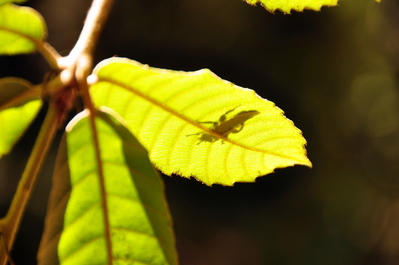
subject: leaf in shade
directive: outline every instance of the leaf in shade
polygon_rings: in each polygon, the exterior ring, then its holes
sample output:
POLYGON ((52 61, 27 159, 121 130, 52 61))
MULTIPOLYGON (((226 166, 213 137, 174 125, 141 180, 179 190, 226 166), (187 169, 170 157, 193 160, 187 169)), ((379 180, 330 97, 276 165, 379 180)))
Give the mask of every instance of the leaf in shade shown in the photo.
POLYGON ((46 34, 46 25, 41 15, 33 9, 28 7, 22 7, 12 4, 5 4, 0 6, 0 55, 10 55, 30 53, 34 52, 37 48, 37 45, 44 41, 46 34))
POLYGON ((98 111, 95 118, 95 127, 91 124, 87 112, 81 113, 70 122, 59 150, 46 220, 44 233, 38 254, 39 265, 70 264, 76 265, 105 264, 147 264, 152 265, 165 264, 176 265, 177 261, 171 224, 171 218, 165 201, 163 183, 148 159, 147 152, 113 114, 98 111))
POLYGON ((38 91, 32 88, 32 84, 25 80, 11 77, 12 78, 6 78, 0 79, 0 157, 8 153, 12 147, 24 133, 36 116, 39 111, 42 104, 41 100, 39 98, 40 95, 38 91))
POLYGON ((174 173, 186 177, 192 176, 208 185, 215 184, 231 185, 237 182, 252 182, 257 177, 273 172, 275 168, 291 166, 296 164, 310 166, 304 147, 306 141, 291 121, 284 117, 282 111, 271 102, 261 98, 252 90, 242 88, 219 78, 208 70, 202 70, 190 73, 152 68, 124 58, 111 58, 100 63, 94 70, 90 90, 94 103, 98 106, 106 106, 113 109, 125 119, 128 127, 150 154, 150 158, 157 168, 169 175, 174 173))

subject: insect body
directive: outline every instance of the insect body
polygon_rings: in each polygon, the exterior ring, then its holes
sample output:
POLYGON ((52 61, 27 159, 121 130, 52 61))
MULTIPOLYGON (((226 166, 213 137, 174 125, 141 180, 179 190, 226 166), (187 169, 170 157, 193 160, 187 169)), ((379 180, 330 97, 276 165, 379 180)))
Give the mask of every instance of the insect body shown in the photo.
POLYGON ((213 125, 208 129, 213 133, 203 132, 198 134, 202 134, 199 138, 200 142, 198 144, 204 141, 210 142, 214 142, 218 140, 218 139, 222 139, 227 138, 230 133, 239 133, 244 127, 244 123, 261 112, 254 110, 242 111, 238 113, 232 117, 228 119, 227 114, 231 113, 235 108, 228 111, 219 118, 219 121, 215 122, 209 122, 211 121, 203 122, 199 123, 209 123, 213 125))

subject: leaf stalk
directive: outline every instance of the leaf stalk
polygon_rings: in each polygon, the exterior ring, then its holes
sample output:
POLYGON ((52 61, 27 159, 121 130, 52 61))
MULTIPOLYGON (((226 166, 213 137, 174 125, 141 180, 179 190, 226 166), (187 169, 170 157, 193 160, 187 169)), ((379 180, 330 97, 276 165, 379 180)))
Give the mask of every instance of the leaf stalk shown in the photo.
POLYGON ((62 69, 62 65, 59 64, 61 58, 62 58, 60 54, 47 42, 39 42, 41 43, 36 43, 36 46, 38 50, 39 51, 50 66, 52 69, 56 70, 60 70, 62 69))

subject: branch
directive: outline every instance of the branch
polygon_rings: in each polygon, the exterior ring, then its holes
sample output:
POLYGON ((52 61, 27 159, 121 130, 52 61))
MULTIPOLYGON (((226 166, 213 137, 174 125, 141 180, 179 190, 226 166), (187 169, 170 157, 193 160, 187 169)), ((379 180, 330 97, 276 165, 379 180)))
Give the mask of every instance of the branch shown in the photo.
MULTIPOLYGON (((64 58, 62 64, 68 67, 77 62, 79 57, 83 55, 87 56, 91 58, 98 40, 101 32, 104 26, 107 19, 112 6, 114 0, 93 0, 92 6, 91 6, 85 21, 85 24, 77 42, 72 50, 68 56, 64 58)), ((92 66, 90 64, 89 68, 92 66)))
MULTIPOLYGON (((114 0, 94 0, 88 14, 84 26, 77 42, 69 55, 64 58, 60 58, 50 45, 39 46, 39 50, 50 64, 53 69, 64 69, 63 73, 54 82, 53 89, 57 91, 66 83, 71 82, 75 78, 81 91, 86 108, 90 110, 91 121, 94 121, 95 110, 90 97, 88 89, 87 78, 92 70, 93 53, 101 32, 103 28, 114 0)), ((8 260, 7 251, 10 251, 14 243, 17 231, 30 196, 32 192, 40 170, 53 139, 56 133, 58 124, 57 107, 54 102, 51 102, 47 115, 42 126, 31 154, 6 217, 0 220, 0 230, 2 234, 0 240, 4 240, 4 247, 0 247, 0 265, 6 265, 8 260)), ((93 135, 95 138, 95 125, 93 135)), ((109 260, 112 256, 109 254, 109 260)))

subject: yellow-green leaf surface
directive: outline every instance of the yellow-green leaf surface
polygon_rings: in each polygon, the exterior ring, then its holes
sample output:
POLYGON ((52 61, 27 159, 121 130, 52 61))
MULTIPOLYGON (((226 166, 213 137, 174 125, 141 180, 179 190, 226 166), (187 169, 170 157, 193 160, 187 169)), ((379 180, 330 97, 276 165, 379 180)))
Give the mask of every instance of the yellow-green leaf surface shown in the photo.
POLYGON ((291 166, 296 164, 310 166, 304 147, 306 141, 291 121, 284 117, 282 111, 271 102, 261 98, 252 90, 242 88, 219 78, 208 70, 202 70, 190 73, 152 68, 124 58, 111 58, 100 63, 93 72, 93 82, 90 91, 96 105, 110 107, 125 119, 128 127, 147 150, 153 163, 164 173, 170 175, 174 173, 186 177, 194 177, 208 185, 216 184, 231 185, 237 182, 252 182, 257 177, 271 173, 276 168, 291 166))
POLYGON ((22 3, 26 1, 27 0, 0 0, 0 5, 2 5, 6 3, 22 3))
POLYGON ((16 143, 34 119, 40 109, 42 103, 39 97, 39 92, 32 88, 32 85, 27 81, 17 78, 4 78, 0 80, 0 157, 9 152, 14 144, 16 143))
POLYGON ((177 264, 171 220, 165 200, 163 184, 150 162, 146 151, 133 136, 118 120, 115 116, 104 112, 98 112, 95 119, 96 137, 92 134, 93 128, 87 113, 83 112, 73 119, 67 127, 67 131, 59 151, 53 181, 53 188, 50 198, 44 233, 38 255, 39 264, 52 265, 56 264, 71 265, 124 264, 173 265, 177 264))
POLYGON ((0 6, 0 54, 7 55, 11 55, 27 53, 31 53, 35 51, 37 46, 44 40, 46 33, 46 26, 42 17, 38 12, 31 8, 27 7, 22 7, 12 4, 5 4, 0 6))
POLYGON ((272 12, 277 11, 275 10, 280 10, 285 13, 291 13, 292 10, 298 11, 302 11, 305 9, 310 9, 318 11, 320 10, 322 6, 334 6, 338 4, 338 0, 244 0, 251 5, 255 5, 259 3, 263 6, 268 10, 272 12))
POLYGON ((22 3, 26 1, 27 0, 0 0, 0 5, 2 5, 6 3, 22 3))

